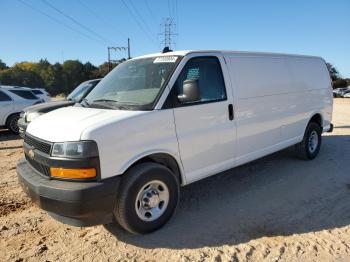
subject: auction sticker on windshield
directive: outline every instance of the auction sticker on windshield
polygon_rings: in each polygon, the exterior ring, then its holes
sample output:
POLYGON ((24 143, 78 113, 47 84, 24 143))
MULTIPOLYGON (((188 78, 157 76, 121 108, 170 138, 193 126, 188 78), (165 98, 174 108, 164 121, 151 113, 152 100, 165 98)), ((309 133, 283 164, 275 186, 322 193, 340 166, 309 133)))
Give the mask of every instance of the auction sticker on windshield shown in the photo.
POLYGON ((177 59, 177 57, 173 56, 166 56, 162 57, 158 57, 152 62, 155 63, 175 63, 177 59))

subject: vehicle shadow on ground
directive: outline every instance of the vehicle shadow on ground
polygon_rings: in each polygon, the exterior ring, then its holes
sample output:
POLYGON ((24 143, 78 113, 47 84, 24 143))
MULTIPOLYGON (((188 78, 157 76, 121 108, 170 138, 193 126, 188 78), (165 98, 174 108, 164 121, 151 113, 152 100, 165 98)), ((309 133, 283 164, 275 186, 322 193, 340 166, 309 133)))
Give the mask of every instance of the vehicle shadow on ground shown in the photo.
POLYGON ((178 210, 170 222, 161 229, 151 234, 145 235, 133 235, 126 232, 118 226, 113 224, 105 225, 105 228, 119 240, 142 248, 167 248, 178 249, 228 245, 244 243, 256 238, 305 233, 342 227, 350 224, 350 167, 348 158, 350 154, 350 135, 343 136, 323 136, 323 143, 319 156, 313 161, 300 160, 294 157, 294 151, 290 148, 245 165, 192 184, 181 189, 182 195, 178 210))
POLYGON ((0 142, 3 142, 13 140, 20 139, 20 136, 18 134, 14 134, 14 133, 6 129, 0 129, 0 142))

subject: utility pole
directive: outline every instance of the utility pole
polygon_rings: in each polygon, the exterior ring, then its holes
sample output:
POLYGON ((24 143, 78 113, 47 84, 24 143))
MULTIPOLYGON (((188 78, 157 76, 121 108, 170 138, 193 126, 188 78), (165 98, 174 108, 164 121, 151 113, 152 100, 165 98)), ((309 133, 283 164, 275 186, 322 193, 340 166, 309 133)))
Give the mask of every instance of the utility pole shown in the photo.
POLYGON ((130 38, 128 38, 128 59, 131 59, 130 52, 130 38))
POLYGON ((127 47, 121 46, 107 47, 108 51, 108 71, 111 71, 112 65, 112 63, 120 63, 122 59, 111 59, 111 53, 113 50, 115 54, 120 51, 127 51, 128 55, 128 59, 130 59, 131 58, 130 53, 130 40, 128 37, 128 40, 127 47))
POLYGON ((175 29, 176 25, 172 18, 170 17, 163 19, 163 21, 161 24, 161 25, 162 30, 160 34, 163 38, 161 42, 161 46, 162 44, 164 48, 167 48, 171 50, 174 45, 175 47, 175 43, 173 39, 173 36, 176 36, 175 29))

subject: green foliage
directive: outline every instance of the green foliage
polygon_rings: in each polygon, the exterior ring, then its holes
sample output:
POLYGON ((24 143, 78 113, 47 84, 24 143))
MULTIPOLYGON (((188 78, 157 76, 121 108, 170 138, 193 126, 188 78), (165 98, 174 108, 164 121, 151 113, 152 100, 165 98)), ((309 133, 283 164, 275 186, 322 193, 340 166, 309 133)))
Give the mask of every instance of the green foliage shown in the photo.
POLYGON ((41 88, 45 86, 44 82, 40 75, 33 71, 29 70, 24 70, 18 67, 14 67, 0 71, 0 83, 6 85, 15 85, 20 86, 35 87, 39 87, 41 88))
POLYGON ((350 79, 346 79, 340 78, 334 81, 333 82, 333 86, 334 90, 336 88, 341 88, 346 87, 350 85, 350 79))
POLYGON ((331 77, 334 90, 336 88, 340 88, 349 86, 350 84, 350 79, 342 78, 339 72, 336 68, 335 66, 330 63, 326 63, 327 67, 331 77))
POLYGON ((338 70, 330 63, 326 63, 327 67, 331 77, 332 81, 334 81, 340 78, 340 75, 338 70))
POLYGON ((5 63, 0 59, 0 70, 8 69, 7 68, 7 67, 5 63))
MULTIPOLYGON (((77 60, 68 60, 61 64, 60 63, 50 64, 46 59, 42 59, 38 62, 20 62, 11 67, 7 67, 0 58, 0 84, 7 85, 13 85, 44 88, 52 95, 56 95, 64 93, 65 95, 69 94, 72 90, 82 82, 90 79, 101 78, 107 74, 109 70, 109 66, 107 62, 103 63, 98 68, 89 62, 84 64, 77 60)), ((338 71, 331 63, 326 63, 332 79, 334 88, 343 87, 350 85, 350 79, 342 79, 338 71)), ((119 64, 111 64, 111 70, 118 65, 119 64)))
POLYGON ((20 62, 9 68, 0 59, 0 84, 7 85, 13 85, 44 88, 52 95, 62 94, 63 93, 67 95, 69 93, 82 82, 91 79, 104 77, 108 72, 108 63, 104 63, 98 67, 95 66, 89 62, 84 64, 77 60, 68 60, 61 64, 60 63, 50 64, 46 59, 42 59, 38 62, 20 62))

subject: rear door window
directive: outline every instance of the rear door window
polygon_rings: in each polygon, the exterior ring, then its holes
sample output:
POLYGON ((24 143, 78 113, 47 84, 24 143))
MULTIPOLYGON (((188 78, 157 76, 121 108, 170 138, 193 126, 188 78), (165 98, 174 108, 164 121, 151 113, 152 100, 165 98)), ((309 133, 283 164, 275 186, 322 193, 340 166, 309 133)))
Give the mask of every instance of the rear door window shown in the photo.
POLYGON ((34 100, 38 99, 31 91, 23 90, 9 90, 9 92, 10 92, 25 99, 34 100))
POLYGON ((32 90, 30 91, 36 95, 41 95, 44 93, 42 91, 38 90, 32 90))

